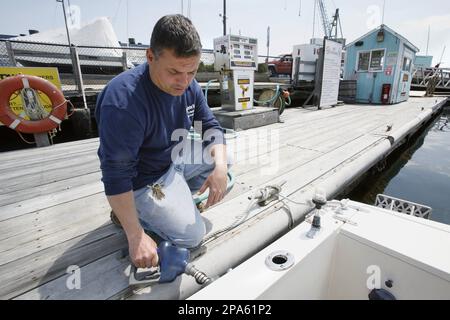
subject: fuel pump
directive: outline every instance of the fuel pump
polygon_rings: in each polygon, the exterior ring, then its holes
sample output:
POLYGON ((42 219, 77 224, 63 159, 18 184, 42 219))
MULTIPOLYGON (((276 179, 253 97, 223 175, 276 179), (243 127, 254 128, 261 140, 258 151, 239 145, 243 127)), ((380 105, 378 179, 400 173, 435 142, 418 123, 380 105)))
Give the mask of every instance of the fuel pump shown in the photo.
POLYGON ((230 35, 226 35, 222 37, 214 39, 214 51, 215 59, 214 70, 220 72, 220 83, 222 110, 233 111, 247 110, 253 108, 253 95, 254 73, 258 66, 257 39, 247 37, 230 35))

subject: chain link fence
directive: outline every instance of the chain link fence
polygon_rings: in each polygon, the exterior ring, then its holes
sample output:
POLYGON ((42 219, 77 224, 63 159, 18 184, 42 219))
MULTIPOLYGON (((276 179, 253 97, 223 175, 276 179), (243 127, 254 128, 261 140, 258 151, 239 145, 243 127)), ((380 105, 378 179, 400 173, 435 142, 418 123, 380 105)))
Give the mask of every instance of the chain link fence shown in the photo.
POLYGON ((46 43, 0 40, 0 66, 7 66, 34 67, 56 67, 59 73, 63 91, 67 94, 79 94, 86 90, 90 90, 97 91, 102 89, 110 79, 124 71, 145 61, 145 52, 146 48, 110 47, 78 46, 72 46, 46 43))
MULTIPOLYGON (((124 46, 118 47, 72 46, 48 43, 7 40, 1 39, 0 44, 0 66, 37 67, 56 67, 59 73, 63 91, 66 96, 85 96, 85 92, 99 92, 115 76, 146 61, 146 51, 148 47, 143 45, 128 47, 124 46)), ((219 76, 213 71, 214 55, 213 50, 203 49, 201 59, 201 64, 197 78, 199 82, 206 81, 219 76)), ((259 56, 259 61, 264 68, 266 56, 259 56)))
MULTIPOLYGON (((80 84, 84 85, 86 90, 90 89, 97 90, 102 87, 115 76, 122 72, 145 62, 146 60, 146 46, 133 47, 106 47, 84 46, 72 46, 57 44, 34 42, 0 40, 0 66, 41 67, 57 67, 63 87, 64 92, 81 92, 80 84)), ((204 65, 212 65, 214 62, 213 50, 203 50, 201 60, 204 65)))

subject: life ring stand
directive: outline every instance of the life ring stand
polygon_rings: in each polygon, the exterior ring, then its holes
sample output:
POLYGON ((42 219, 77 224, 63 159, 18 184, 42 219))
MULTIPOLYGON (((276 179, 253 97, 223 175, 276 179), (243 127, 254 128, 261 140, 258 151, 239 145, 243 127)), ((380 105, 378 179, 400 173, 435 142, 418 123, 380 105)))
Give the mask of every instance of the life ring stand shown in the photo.
POLYGON ((0 122, 14 130, 24 133, 41 133, 50 131, 58 127, 66 115, 67 109, 67 101, 61 91, 52 83, 42 78, 35 76, 19 74, 19 75, 9 77, 0 81, 0 122), (11 109, 9 101, 13 93, 24 88, 30 88, 41 91, 49 97, 52 105, 52 111, 47 117, 39 120, 25 120, 14 113, 11 109))

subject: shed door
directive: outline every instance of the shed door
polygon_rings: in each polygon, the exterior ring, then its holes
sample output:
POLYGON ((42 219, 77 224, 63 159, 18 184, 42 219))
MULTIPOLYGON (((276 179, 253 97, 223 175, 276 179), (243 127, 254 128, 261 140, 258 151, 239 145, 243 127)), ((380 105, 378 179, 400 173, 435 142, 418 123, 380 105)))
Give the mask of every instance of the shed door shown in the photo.
POLYGON ((400 62, 400 74, 398 90, 397 97, 397 102, 405 101, 408 99, 409 95, 411 80, 412 72, 414 57, 414 52, 404 46, 404 53, 402 58, 400 62))

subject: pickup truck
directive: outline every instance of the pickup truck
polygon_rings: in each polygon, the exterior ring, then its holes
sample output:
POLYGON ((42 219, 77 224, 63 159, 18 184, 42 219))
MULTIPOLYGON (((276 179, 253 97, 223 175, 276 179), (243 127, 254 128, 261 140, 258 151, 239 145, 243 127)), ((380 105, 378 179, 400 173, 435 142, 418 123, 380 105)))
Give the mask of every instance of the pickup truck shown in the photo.
POLYGON ((292 54, 283 54, 278 57, 278 58, 274 60, 268 61, 268 68, 270 75, 270 76, 285 75, 289 75, 289 77, 292 73, 292 54))

